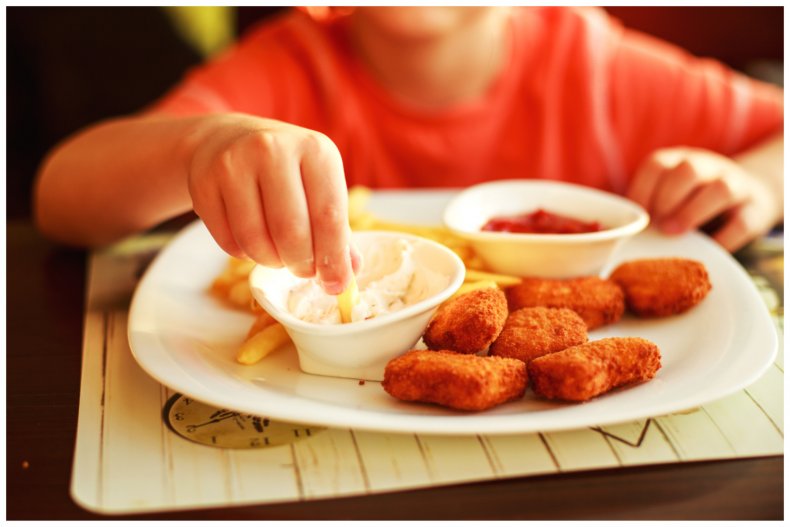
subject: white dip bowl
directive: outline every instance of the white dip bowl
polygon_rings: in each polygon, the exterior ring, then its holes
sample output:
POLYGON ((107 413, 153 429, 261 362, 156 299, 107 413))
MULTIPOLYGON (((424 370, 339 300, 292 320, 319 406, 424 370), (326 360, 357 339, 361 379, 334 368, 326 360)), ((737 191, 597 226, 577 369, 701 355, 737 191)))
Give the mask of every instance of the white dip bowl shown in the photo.
POLYGON ((361 278, 365 273, 365 262, 375 260, 381 246, 403 240, 413 247, 412 258, 417 269, 424 269, 440 279, 430 295, 391 313, 384 313, 372 318, 344 324, 309 322, 296 317, 288 308, 291 291, 305 280, 292 275, 287 269, 278 269, 256 266, 250 274, 250 285, 253 296, 270 315, 283 325, 295 345, 298 355, 300 367, 304 372, 321 375, 371 380, 382 380, 385 366, 389 360, 413 348, 419 340, 437 307, 451 296, 463 282, 465 271, 464 264, 456 254, 446 247, 428 239, 397 232, 366 231, 353 234, 354 243, 363 255, 363 263, 358 278, 361 294, 365 286, 361 278))
POLYGON ((649 214, 637 204, 620 196, 599 190, 574 184, 541 180, 503 180, 472 186, 458 194, 446 207, 443 218, 446 227, 469 242, 489 269, 494 272, 520 276, 560 278, 599 274, 618 248, 630 238, 644 229, 649 222, 649 214), (541 234, 481 231, 491 217, 515 215, 532 212, 539 209, 584 221, 598 221, 603 229, 596 232, 573 234, 541 234))

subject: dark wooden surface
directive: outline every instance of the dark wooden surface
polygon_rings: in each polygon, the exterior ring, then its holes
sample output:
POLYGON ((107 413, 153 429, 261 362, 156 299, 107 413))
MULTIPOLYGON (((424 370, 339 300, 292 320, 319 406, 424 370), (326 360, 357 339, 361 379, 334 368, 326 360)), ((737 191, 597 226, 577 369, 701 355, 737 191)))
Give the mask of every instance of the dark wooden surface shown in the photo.
MULTIPOLYGON (((783 456, 761 458, 651 466, 513 479, 340 499, 123 517, 128 518, 201 519, 268 519, 291 520, 347 519, 414 520, 554 519, 577 520, 783 519, 783 456)), ((10 520, 37 519, 105 519, 79 508, 68 495, 78 410, 86 253, 57 247, 43 240, 27 222, 19 221, 7 225, 7 469, 6 517, 10 520)))

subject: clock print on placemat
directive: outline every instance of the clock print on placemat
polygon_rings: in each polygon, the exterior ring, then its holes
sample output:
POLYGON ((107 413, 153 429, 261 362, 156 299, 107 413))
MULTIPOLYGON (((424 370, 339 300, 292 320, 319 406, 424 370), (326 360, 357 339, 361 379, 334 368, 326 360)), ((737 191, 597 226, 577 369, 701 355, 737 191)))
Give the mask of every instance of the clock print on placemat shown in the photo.
POLYGON ((262 448, 286 444, 308 438, 326 428, 274 421, 267 418, 210 406, 180 394, 176 394, 168 400, 163 410, 163 417, 169 428, 177 434, 189 440, 205 445, 235 449, 262 448))

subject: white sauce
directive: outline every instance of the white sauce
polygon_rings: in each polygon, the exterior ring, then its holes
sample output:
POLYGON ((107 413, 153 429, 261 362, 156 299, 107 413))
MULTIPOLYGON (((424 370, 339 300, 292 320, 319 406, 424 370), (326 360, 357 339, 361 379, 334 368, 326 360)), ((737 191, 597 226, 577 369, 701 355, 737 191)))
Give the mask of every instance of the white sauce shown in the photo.
MULTIPOLYGON (((413 241, 402 239, 388 239, 375 244, 371 244, 363 254, 363 264, 356 278, 360 295, 359 303, 352 309, 352 322, 360 321, 394 312, 416 303, 444 289, 449 283, 449 277, 435 272, 418 263, 415 259, 413 241)), ((341 324, 336 296, 326 294, 314 279, 301 279, 289 291, 287 299, 287 309, 291 314, 304 321, 323 324, 341 324)))

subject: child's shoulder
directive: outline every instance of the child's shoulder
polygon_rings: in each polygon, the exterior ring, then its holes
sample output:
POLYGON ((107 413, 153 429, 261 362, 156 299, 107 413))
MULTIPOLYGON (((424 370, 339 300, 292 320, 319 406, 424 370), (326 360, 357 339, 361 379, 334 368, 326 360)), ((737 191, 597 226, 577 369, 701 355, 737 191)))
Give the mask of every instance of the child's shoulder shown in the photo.
POLYGON ((315 39, 326 35, 330 30, 332 24, 315 20, 301 9, 293 8, 287 8, 258 22, 245 31, 241 38, 241 42, 258 42, 292 38, 315 39))
POLYGON ((577 21, 585 23, 591 23, 608 22, 613 20, 604 8, 595 6, 557 6, 523 7, 514 7, 514 11, 519 18, 535 20, 548 25, 556 25, 566 23, 569 21, 577 21))

